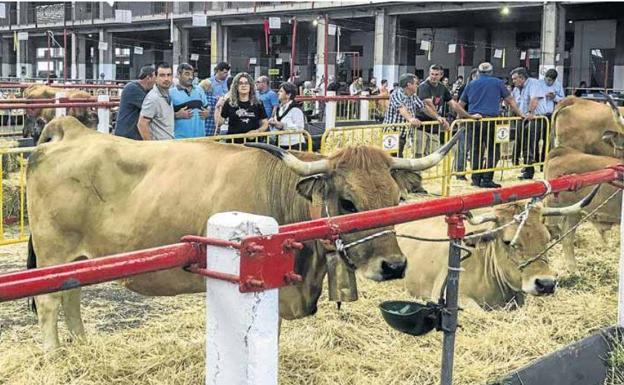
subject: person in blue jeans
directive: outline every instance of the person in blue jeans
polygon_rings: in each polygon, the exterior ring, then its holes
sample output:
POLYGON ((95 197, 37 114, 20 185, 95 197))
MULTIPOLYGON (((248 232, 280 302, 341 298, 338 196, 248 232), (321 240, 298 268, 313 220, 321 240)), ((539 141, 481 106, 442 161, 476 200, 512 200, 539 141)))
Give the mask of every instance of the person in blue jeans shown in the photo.
MULTIPOLYGON (((455 168, 456 172, 464 172, 466 163, 466 156, 468 152, 468 149, 466 145, 466 132, 464 131, 460 134, 458 142, 455 159, 455 168)), ((457 97, 458 99, 462 96, 463 92, 468 84, 478 78, 478 68, 473 68, 470 73, 466 82, 459 87, 456 93, 453 97, 457 97)), ((463 180, 467 180, 466 175, 458 175, 457 179, 463 180)))
POLYGON ((169 95, 174 109, 175 115, 174 137, 177 139, 199 137, 205 136, 205 121, 210 113, 205 93, 200 87, 193 85, 194 73, 193 67, 187 63, 183 63, 178 66, 177 73, 179 84, 169 89, 169 95))

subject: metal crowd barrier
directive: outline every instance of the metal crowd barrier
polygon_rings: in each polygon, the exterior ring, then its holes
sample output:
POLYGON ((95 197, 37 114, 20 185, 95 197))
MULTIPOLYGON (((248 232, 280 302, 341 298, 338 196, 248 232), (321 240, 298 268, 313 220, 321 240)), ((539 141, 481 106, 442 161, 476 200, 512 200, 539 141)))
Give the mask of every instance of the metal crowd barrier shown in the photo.
POLYGON ((288 150, 293 150, 307 152, 313 152, 312 136, 306 131, 302 131, 288 130, 286 131, 271 131, 254 133, 238 134, 216 135, 215 136, 181 139, 182 141, 199 142, 217 142, 234 144, 257 143, 267 143, 282 147, 288 150))

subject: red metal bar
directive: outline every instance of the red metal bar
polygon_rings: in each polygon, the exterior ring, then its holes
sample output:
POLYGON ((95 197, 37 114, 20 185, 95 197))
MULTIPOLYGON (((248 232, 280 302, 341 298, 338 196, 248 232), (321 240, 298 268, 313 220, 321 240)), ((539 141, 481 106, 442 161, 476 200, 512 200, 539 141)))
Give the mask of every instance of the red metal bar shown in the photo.
MULTIPOLYGON (((55 103, 57 99, 50 98, 34 99, 17 98, 15 99, 2 99, 0 104, 28 103, 55 103)), ((79 103, 80 102, 86 103, 91 102, 97 102, 97 97, 79 98, 74 98, 64 97, 58 99, 61 102, 79 103)), ((111 102, 115 101, 119 102, 120 98, 116 97, 108 99, 111 102)))
POLYGON ((9 109, 27 109, 50 108, 79 108, 83 107, 106 108, 118 107, 120 102, 79 102, 75 103, 63 102, 61 103, 30 103, 32 104, 24 103, 21 104, 19 103, 12 104, 8 103, 0 103, 0 110, 9 109))
POLYGON ((186 266, 205 260, 205 252, 194 244, 186 242, 172 245, 125 253, 94 259, 0 275, 0 302, 5 301, 100 283, 151 272, 186 266))
POLYGON ((294 100, 298 102, 309 101, 348 101, 371 100, 375 101, 378 100, 389 100, 389 96, 356 96, 345 95, 341 96, 297 96, 294 100))
POLYGON ((292 39, 291 56, 290 71, 290 75, 294 80, 295 72, 294 74, 295 61, 296 51, 297 25, 297 21, 296 17, 293 17, 292 22, 293 22, 292 33, 292 39))
MULTIPOLYGON (((89 88, 98 89, 121 89, 125 85, 111 84, 72 84, 57 83, 47 84, 51 87, 62 88, 78 88, 91 89, 89 88)), ((8 88, 12 89, 17 88, 21 88, 25 89, 33 85, 41 85, 45 83, 15 83, 5 82, 0 84, 0 89, 8 88)))
MULTIPOLYGON (((393 225, 400 223, 442 215, 465 212, 469 210, 521 200, 543 195, 547 192, 546 184, 539 182, 532 182, 524 184, 468 194, 431 200, 336 217, 330 219, 324 218, 282 226, 280 228, 280 234, 285 234, 300 242, 308 240, 330 238, 338 233, 346 233, 393 225)), ((623 179, 624 172, 624 164, 616 167, 578 175, 574 174, 563 176, 549 181, 553 193, 563 191, 575 191, 586 186, 623 179)), ((254 242, 261 243, 261 237, 257 237, 254 242)))

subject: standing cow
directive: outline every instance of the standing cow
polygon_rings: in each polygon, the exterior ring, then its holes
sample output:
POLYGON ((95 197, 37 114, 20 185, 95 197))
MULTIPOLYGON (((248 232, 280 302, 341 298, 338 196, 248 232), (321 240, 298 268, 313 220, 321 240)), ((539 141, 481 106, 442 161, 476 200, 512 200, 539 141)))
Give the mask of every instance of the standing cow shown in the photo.
MULTIPOLYGON (((42 267, 178 242, 183 235, 205 234, 207 218, 218 212, 239 211, 274 217, 280 225, 313 219, 316 213, 321 216, 333 216, 397 205, 402 192, 420 187, 421 178, 417 171, 434 166, 453 147, 457 137, 433 154, 423 159, 393 159, 380 149, 363 146, 343 149, 327 157, 316 154, 300 153, 294 155, 265 144, 272 154, 262 149, 214 143, 167 142, 138 142, 89 130, 72 117, 56 118, 44 128, 38 148, 30 155, 27 176, 27 188, 32 247, 28 265, 42 267)), ((280 315, 288 320, 315 314, 326 270, 325 252, 321 242, 308 242, 296 258, 295 271, 305 277, 302 283, 280 289, 280 315)), ((406 261, 394 236, 390 234, 358 245, 348 250, 345 263, 353 266, 369 279, 380 281, 403 277, 406 261)), ((76 336, 85 335, 80 312, 80 288, 67 291, 37 296, 36 300, 45 349, 53 349, 59 345, 57 326, 58 313, 62 304, 70 333, 76 336)), ((122 283, 128 288, 144 295, 172 295, 205 291, 205 279, 180 268, 127 278, 122 283)), ((379 231, 368 230, 342 236, 345 242, 351 242, 379 231)))
MULTIPOLYGON (((25 118, 23 130, 23 138, 32 137, 35 144, 37 144, 43 127, 55 117, 56 113, 55 108, 28 108, 25 112, 25 118)), ((56 88, 41 84, 34 84, 24 90, 23 95, 25 99, 54 99, 58 93, 64 93, 66 98, 71 101, 73 99, 85 99, 92 96, 86 91, 56 88)), ((72 116, 79 120, 81 123, 90 128, 96 128, 98 123, 98 115, 93 109, 85 107, 72 107, 67 110, 67 115, 72 116)))
MULTIPOLYGON (((545 170, 545 177, 549 179, 565 175, 589 172, 600 170, 623 163, 621 159, 612 157, 586 154, 569 147, 557 147, 549 153, 545 170)), ((563 235, 570 230, 570 234, 562 240, 562 244, 568 272, 575 272, 577 268, 574 249, 575 227, 581 219, 581 214, 591 212, 604 202, 614 193, 621 189, 605 183, 599 190, 592 202, 581 212, 559 218, 548 219, 547 224, 552 234, 563 235)), ((589 219, 600 234, 603 242, 607 241, 607 232, 612 226, 620 223, 622 192, 620 191, 589 219)), ((575 192, 566 191, 547 197, 546 202, 547 207, 558 207, 567 206, 589 192, 591 188, 587 187, 575 192)))

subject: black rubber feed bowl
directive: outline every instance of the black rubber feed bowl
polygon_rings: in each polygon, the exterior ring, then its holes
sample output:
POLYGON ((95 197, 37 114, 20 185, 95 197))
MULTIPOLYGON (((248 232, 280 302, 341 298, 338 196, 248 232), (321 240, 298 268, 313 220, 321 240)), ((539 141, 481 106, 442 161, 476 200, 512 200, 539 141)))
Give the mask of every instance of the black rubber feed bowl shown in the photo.
POLYGON ((379 305, 384 320, 393 328, 404 333, 416 336, 424 335, 432 330, 437 326, 440 312, 440 307, 434 303, 421 304, 416 302, 402 301, 386 301, 379 305))

